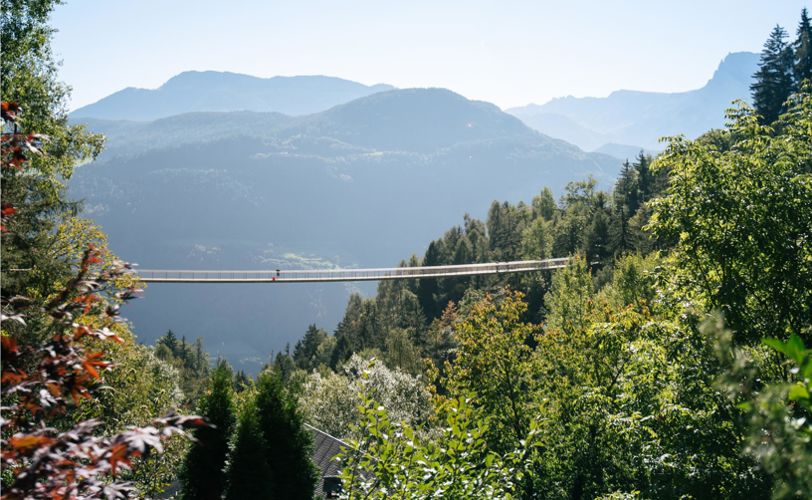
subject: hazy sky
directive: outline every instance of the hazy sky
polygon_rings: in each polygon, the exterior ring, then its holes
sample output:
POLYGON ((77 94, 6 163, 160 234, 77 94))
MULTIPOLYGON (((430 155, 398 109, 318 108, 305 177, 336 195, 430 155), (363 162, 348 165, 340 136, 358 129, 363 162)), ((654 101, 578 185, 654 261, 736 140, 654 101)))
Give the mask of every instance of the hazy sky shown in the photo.
POLYGON ((811 4, 806 0, 538 0, 534 1, 426 0, 309 0, 273 1, 147 0, 113 1, 69 0, 54 13, 55 53, 64 61, 61 78, 73 87, 73 109, 128 86, 154 88, 183 70, 224 70, 260 76, 322 74, 346 78, 368 84, 387 83, 400 87, 447 87, 470 98, 490 101, 504 108, 533 102, 542 103, 557 96, 604 96, 617 88, 673 92, 701 87, 709 79, 720 60, 731 51, 759 51, 774 24, 779 23, 794 35, 802 6, 811 4))

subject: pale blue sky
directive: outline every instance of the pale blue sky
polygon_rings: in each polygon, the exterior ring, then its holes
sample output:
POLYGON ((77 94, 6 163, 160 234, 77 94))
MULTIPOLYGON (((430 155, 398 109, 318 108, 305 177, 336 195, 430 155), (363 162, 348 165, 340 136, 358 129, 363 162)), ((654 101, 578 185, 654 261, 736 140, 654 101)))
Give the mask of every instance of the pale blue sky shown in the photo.
POLYGON ((778 22, 794 35, 801 9, 809 0, 572 0, 503 1, 467 0, 343 0, 248 1, 230 0, 151 0, 113 1, 69 0, 54 13, 55 53, 64 61, 61 78, 73 87, 73 109, 128 86, 154 88, 183 70, 224 70, 260 76, 315 74, 337 76, 366 83, 387 83, 400 87, 447 87, 470 98, 490 101, 504 108, 533 102, 542 103, 558 95, 603 96, 618 88, 677 92, 702 86, 727 52, 759 51, 771 28, 778 22))

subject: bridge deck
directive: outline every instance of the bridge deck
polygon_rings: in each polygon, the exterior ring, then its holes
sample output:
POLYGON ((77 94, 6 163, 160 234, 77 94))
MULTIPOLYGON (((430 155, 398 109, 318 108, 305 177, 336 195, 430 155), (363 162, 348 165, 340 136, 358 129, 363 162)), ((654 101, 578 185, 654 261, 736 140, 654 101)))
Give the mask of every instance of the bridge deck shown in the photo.
POLYGON ((538 271, 562 268, 569 262, 569 257, 552 259, 459 265, 362 269, 285 270, 155 270, 141 269, 137 271, 141 280, 148 283, 297 283, 320 282, 367 281, 401 279, 430 278, 469 276, 538 271))

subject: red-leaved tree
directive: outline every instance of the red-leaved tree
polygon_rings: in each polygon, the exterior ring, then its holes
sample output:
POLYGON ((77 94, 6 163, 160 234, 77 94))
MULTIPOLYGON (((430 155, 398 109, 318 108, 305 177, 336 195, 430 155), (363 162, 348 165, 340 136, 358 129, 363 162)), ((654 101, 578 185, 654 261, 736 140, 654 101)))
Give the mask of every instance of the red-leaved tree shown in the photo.
MULTIPOLYGON (((116 479, 120 471, 133 467, 133 459, 163 450, 162 442, 187 428, 206 425, 200 417, 173 415, 157 419, 147 427, 129 427, 119 434, 108 436, 100 435, 98 420, 85 420, 73 426, 69 417, 71 409, 94 397, 95 392, 103 387, 103 373, 114 368, 107 358, 105 343, 123 341, 114 332, 113 325, 120 320, 117 305, 135 297, 139 291, 136 280, 125 278, 133 272, 123 261, 102 262, 102 253, 91 244, 84 252, 73 275, 55 294, 43 302, 19 295, 2 297, 2 431, 3 499, 32 498, 66 499, 91 498, 128 498, 134 493, 133 485, 116 479)), ((24 175, 31 155, 41 154, 41 143, 47 137, 18 131, 17 119, 22 110, 15 102, 2 102, 3 131, 0 157, 3 174, 24 175)), ((27 208, 2 203, 2 237, 14 235, 16 213, 27 208)))

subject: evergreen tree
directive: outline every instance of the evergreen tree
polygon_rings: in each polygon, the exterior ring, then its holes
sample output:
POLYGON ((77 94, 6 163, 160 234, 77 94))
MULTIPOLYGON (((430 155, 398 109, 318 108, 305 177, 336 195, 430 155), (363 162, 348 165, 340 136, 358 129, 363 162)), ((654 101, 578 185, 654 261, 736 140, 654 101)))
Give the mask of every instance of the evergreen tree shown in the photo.
MULTIPOLYGON (((656 191, 656 179, 650 168, 651 158, 641 150, 633 165, 637 173, 638 200, 641 205, 652 198, 656 191)), ((636 212, 637 207, 634 208, 636 212)))
POLYGON ((488 260, 488 248, 489 246, 486 228, 482 221, 472 218, 467 214, 464 215, 464 226, 466 237, 471 245, 472 256, 474 262, 481 263, 488 260))
POLYGON ((208 357, 203 348, 202 340, 199 336, 195 341, 194 368, 196 371, 206 373, 208 372, 208 357))
POLYGON ((615 204, 612 208, 612 213, 609 231, 609 247, 612 254, 617 255, 632 249, 633 245, 633 240, 629 226, 629 220, 630 218, 627 205, 622 204, 615 204))
POLYGON ((297 369, 293 356, 290 353, 290 347, 287 343, 285 350, 275 354, 271 353, 270 362, 263 367, 263 370, 271 368, 280 378, 285 384, 292 383, 298 385, 292 378, 297 369))
POLYGON ((177 338, 171 328, 163 337, 159 338, 156 344, 166 346, 169 350, 173 356, 178 356, 178 342, 177 338))
POLYGON ((238 393, 243 392, 247 388, 251 387, 252 383, 251 379, 242 369, 236 372, 234 378, 233 387, 235 392, 238 393))
POLYGON ((586 248, 587 262, 591 265, 592 263, 607 264, 608 257, 611 255, 611 251, 609 229, 609 218, 605 207, 601 207, 595 211, 590 228, 585 240, 586 248))
MULTIPOLYGON (((274 498, 276 493, 273 489, 272 471, 267 458, 268 447, 262 432, 258 410, 253 400, 247 404, 242 410, 234 437, 233 437, 226 470, 226 487, 224 496, 226 500, 265 499, 274 498)), ((282 495, 278 498, 287 498, 282 495)))
POLYGON ((547 221, 552 220, 557 208, 552 192, 549 187, 545 187, 540 194, 533 198, 532 202, 533 216, 534 218, 541 217, 547 221))
POLYGON ((640 203, 639 196, 639 189, 638 170, 627 161, 625 161, 622 166, 620 176, 616 182, 613 194, 613 201, 615 205, 621 205, 626 207, 626 212, 631 216, 638 208, 640 203))
POLYGON ((771 33, 762 51, 758 70, 753 76, 755 80, 751 87, 754 106, 763 123, 771 123, 776 120, 783 110, 784 104, 794 88, 794 75, 792 47, 786 41, 788 35, 782 27, 777 25, 771 33))
POLYGON ((182 488, 182 499, 220 499, 225 487, 226 478, 224 468, 228 452, 228 444, 235 425, 235 410, 233 400, 233 379, 231 369, 226 363, 221 361, 212 373, 209 392, 200 399, 199 412, 214 427, 197 429, 194 435, 195 439, 187 455, 181 475, 182 488))
POLYGON ((359 294, 353 293, 350 297, 343 318, 339 323, 335 331, 336 347, 331 356, 330 364, 333 369, 337 368, 339 364, 349 358, 353 352, 359 352, 361 349, 361 344, 358 333, 360 326, 363 304, 363 299, 359 294))
POLYGON ((296 400, 283 387, 281 378, 275 373, 265 371, 257 380, 256 406, 265 446, 264 454, 271 469, 272 486, 276 497, 293 500, 297 499, 308 500, 312 499, 317 478, 317 473, 311 459, 312 451, 312 440, 309 432, 305 429, 303 419, 297 408, 296 400))
MULTIPOLYGON (((436 278, 427 278, 418 280, 417 296, 424 313, 430 321, 441 314, 441 308, 437 303, 438 284, 436 278)), ((442 250, 441 243, 432 241, 429 245, 423 260, 422 266, 431 266, 440 265, 442 261, 442 250)))
MULTIPOLYGON (((416 294, 418 285, 418 279, 408 279, 406 280, 400 280, 404 285, 406 289, 416 294)), ((401 267, 417 267, 421 264, 418 258, 415 254, 412 254, 408 262, 405 261, 401 263, 401 267)))
POLYGON ((491 258, 497 261, 509 261, 518 259, 521 249, 522 232, 525 226, 524 213, 527 209, 523 204, 519 207, 512 207, 506 202, 502 204, 494 202, 489 210, 487 223, 491 258))
POLYGON ((794 46, 794 69, 796 85, 799 89, 804 80, 812 80, 812 24, 808 15, 807 8, 802 8, 801 19, 797 31, 797 37, 794 46))
POLYGON ((311 324, 308 328, 303 338, 297 342, 294 348, 293 357, 297 367, 310 372, 326 361, 320 358, 320 347, 328 338, 328 333, 322 329, 317 328, 315 324, 311 324))

